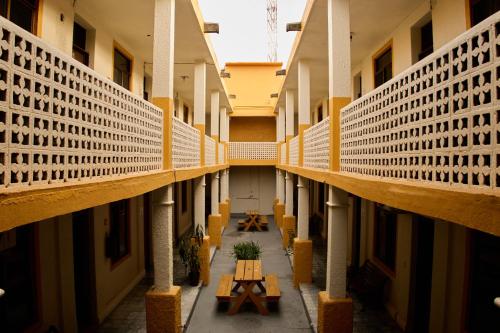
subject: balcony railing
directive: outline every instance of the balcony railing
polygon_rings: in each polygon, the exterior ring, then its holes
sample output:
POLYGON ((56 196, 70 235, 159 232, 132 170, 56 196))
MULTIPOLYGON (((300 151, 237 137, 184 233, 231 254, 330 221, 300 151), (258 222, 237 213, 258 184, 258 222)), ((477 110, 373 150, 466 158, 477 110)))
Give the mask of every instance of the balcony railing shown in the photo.
POLYGON ((205 165, 209 166, 217 164, 216 163, 216 144, 215 140, 208 136, 205 136, 205 165))
POLYGON ((330 154, 330 122, 328 117, 308 129, 304 133, 304 161, 303 166, 310 168, 327 169, 329 168, 330 154))
POLYGON ((289 164, 293 166, 298 166, 299 154, 299 137, 297 136, 290 140, 289 147, 289 164))
POLYGON ((277 154, 276 142, 229 142, 229 159, 233 161, 266 161, 274 163, 276 162, 277 154))
POLYGON ((200 166, 200 131, 179 119, 174 116, 172 123, 172 157, 173 167, 177 169, 179 168, 198 167, 200 166))
POLYGON ((66 182, 70 183, 128 175, 144 174, 162 169, 162 154, 163 111, 126 90, 0 16, 0 188, 13 187, 25 187, 66 182))
POLYGON ((500 13, 498 13, 466 32, 385 84, 347 106, 341 112, 341 172, 401 180, 424 182, 457 188, 477 189, 498 192, 500 188, 500 113, 499 109, 500 79, 500 13))

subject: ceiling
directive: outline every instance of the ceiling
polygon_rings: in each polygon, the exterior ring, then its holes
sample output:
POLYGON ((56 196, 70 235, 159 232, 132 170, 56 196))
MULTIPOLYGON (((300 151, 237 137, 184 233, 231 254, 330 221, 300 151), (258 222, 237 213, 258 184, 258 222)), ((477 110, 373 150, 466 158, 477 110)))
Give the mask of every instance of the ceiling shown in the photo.
MULTIPOLYGON (((193 76, 195 63, 202 61, 207 62, 207 76, 206 111, 210 113, 210 91, 215 90, 221 91, 220 98, 220 107, 230 107, 224 83, 219 76, 220 70, 209 37, 202 32, 203 20, 197 4, 195 0, 176 1, 174 85, 176 91, 183 96, 185 101, 192 104, 194 97, 194 85, 193 76)), ((140 56, 148 66, 144 66, 146 74, 151 75, 152 71, 154 8, 154 0, 84 0, 77 0, 75 5, 77 14, 81 15, 85 21, 88 16, 100 24, 107 30, 113 32, 115 38, 134 50, 134 54, 140 56)))
MULTIPOLYGON (((297 90, 298 63, 299 59, 308 62, 310 67, 310 78, 311 82, 310 101, 312 107, 328 94, 328 63, 327 0, 309 0, 302 21, 302 32, 298 32, 287 66, 287 74, 279 96, 278 105, 284 106, 285 102, 285 90, 297 90)), ((425 0, 350 0, 351 30, 353 34, 351 45, 351 64, 356 65, 370 53, 384 37, 389 35, 417 6, 425 0), (390 8, 391 15, 387 15, 387 8, 390 8)), ((295 106, 297 106, 297 94, 295 94, 295 106)))

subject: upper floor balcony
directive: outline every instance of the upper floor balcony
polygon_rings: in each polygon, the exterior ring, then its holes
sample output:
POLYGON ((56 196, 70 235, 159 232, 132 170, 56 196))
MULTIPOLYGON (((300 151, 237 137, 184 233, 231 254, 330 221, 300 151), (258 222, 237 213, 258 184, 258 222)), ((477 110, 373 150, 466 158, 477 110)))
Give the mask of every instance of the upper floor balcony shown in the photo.
POLYGON ((459 36, 380 86, 352 102, 340 110, 340 123, 332 123, 332 118, 327 118, 304 131, 302 145, 298 136, 281 145, 280 165, 310 169, 317 172, 332 173, 332 157, 337 158, 341 169, 335 174, 430 188, 496 196, 500 195, 500 114, 499 110, 500 86, 500 12, 492 16, 459 36), (340 151, 334 153, 332 140, 340 140, 340 151), (336 127, 340 136, 335 137, 336 127))

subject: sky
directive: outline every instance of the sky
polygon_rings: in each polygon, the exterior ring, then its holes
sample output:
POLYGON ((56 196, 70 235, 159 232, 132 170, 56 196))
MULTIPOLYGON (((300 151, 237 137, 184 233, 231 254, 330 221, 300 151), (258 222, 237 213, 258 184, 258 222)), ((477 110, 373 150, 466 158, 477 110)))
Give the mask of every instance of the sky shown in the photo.
MULTIPOLYGON (((226 62, 258 62, 267 61, 268 51, 267 16, 267 0, 198 0, 205 22, 219 23, 220 34, 210 34, 211 39, 219 63, 222 68, 226 62)), ((286 65, 295 38, 296 32, 286 32, 286 23, 301 21, 305 6, 306 0, 278 0, 278 50, 277 55, 278 61, 286 65)))

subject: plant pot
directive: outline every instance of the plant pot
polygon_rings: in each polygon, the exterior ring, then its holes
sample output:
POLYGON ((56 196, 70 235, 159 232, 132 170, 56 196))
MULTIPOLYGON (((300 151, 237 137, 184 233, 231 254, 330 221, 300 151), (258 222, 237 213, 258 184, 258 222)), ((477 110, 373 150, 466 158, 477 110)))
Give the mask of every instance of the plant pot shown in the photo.
POLYGON ((190 286, 197 286, 199 283, 200 277, 200 273, 199 271, 195 271, 193 272, 189 272, 188 277, 190 286))

